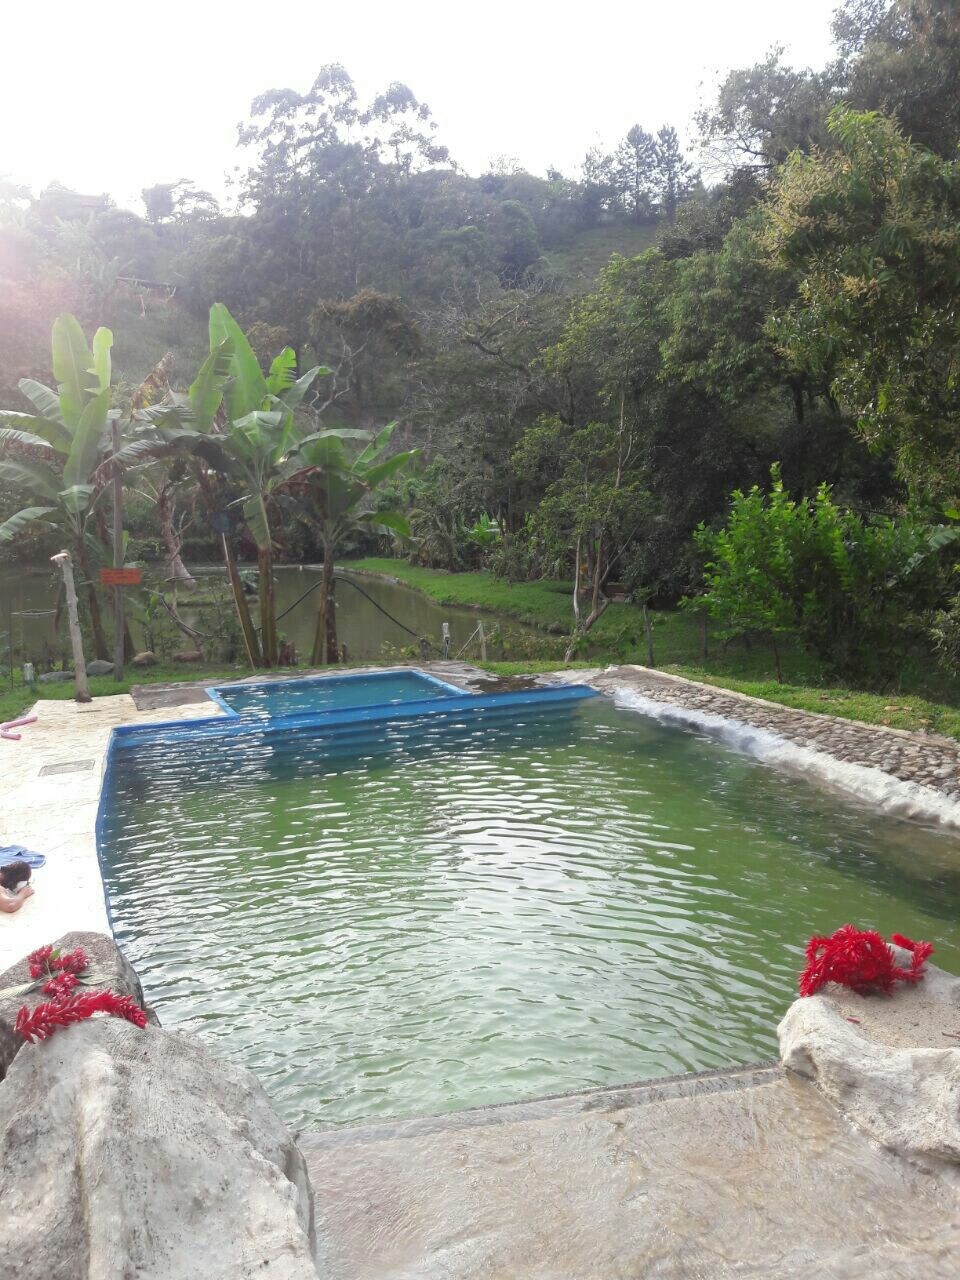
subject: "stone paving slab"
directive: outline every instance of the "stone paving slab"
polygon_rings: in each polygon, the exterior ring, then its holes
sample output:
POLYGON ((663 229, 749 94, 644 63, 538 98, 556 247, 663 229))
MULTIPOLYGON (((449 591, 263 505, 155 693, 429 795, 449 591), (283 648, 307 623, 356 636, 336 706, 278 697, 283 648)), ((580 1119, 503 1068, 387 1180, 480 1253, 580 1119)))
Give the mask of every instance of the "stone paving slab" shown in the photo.
POLYGON ((960 1202, 952 1189, 885 1151, 852 1129, 809 1083, 778 1068, 760 1066, 397 1123, 306 1133, 299 1138, 314 1188, 322 1274, 333 1280, 591 1280, 787 1277, 957 1278, 960 1253, 960 1202))

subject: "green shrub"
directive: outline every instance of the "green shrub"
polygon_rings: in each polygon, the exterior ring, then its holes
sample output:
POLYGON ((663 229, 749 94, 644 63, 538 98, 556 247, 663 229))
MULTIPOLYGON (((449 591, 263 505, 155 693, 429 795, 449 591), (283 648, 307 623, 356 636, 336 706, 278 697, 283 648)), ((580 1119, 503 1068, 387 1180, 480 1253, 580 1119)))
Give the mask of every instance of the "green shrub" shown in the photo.
POLYGON ((919 635, 919 614, 935 602, 938 577, 927 528, 917 523, 878 518, 867 521, 833 503, 828 485, 821 485, 813 499, 792 500, 785 491, 776 466, 769 494, 755 486, 747 493, 735 491, 727 525, 716 533, 701 526, 695 535, 699 548, 708 558, 704 573, 706 591, 696 603, 724 624, 729 636, 755 631, 771 636, 780 676, 777 637, 794 633, 804 649, 818 656, 836 674, 887 678, 894 673, 912 636, 919 635))

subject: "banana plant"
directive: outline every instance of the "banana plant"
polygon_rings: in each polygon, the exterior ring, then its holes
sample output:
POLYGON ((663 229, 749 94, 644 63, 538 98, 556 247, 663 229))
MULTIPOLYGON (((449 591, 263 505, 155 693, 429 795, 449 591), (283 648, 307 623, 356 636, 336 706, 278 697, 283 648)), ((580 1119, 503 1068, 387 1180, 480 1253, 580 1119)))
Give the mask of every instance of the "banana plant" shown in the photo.
POLYGON ((233 552, 225 532, 222 536, 225 562, 239 621, 251 666, 275 666, 278 658, 274 579, 274 545, 273 526, 285 460, 303 440, 293 414, 317 378, 331 371, 319 365, 297 378, 294 350, 285 347, 265 375, 246 337, 223 303, 211 307, 209 323, 210 352, 186 396, 171 396, 171 406, 158 406, 156 420, 145 410, 139 436, 117 454, 114 465, 124 467, 142 465, 167 453, 188 453, 199 460, 198 477, 212 517, 217 504, 212 477, 218 476, 239 496, 231 505, 239 508, 241 519, 258 550, 260 635, 254 629, 233 552), (171 421, 170 408, 181 416, 171 421))
POLYGON ((302 440, 293 414, 317 378, 331 372, 325 366, 316 366, 297 379, 295 352, 287 346, 274 360, 265 376, 245 335, 222 303, 211 307, 209 328, 211 348, 230 348, 229 378, 223 394, 224 426, 217 440, 223 473, 242 493, 237 501, 246 527, 257 548, 261 653, 263 665, 273 667, 278 659, 274 574, 274 541, 272 519, 277 509, 276 496, 285 474, 284 463, 302 440))
POLYGON ((93 477, 109 446, 109 423, 115 411, 110 408, 112 332, 99 327, 89 348, 80 325, 73 315, 64 314, 55 321, 52 331, 52 365, 58 387, 55 391, 30 378, 20 380, 19 389, 32 404, 35 412, 0 411, 0 477, 30 494, 31 503, 0 524, 0 541, 9 541, 31 524, 40 523, 59 529, 75 552, 86 582, 92 627, 97 657, 107 658, 107 646, 91 564, 104 547, 95 525, 96 507, 102 491, 93 477))
POLYGON ((318 532, 323 548, 323 568, 312 661, 315 666, 340 661, 335 608, 335 556, 346 534, 360 526, 409 538, 410 530, 403 513, 387 510, 378 511, 370 505, 378 487, 408 465, 421 451, 414 449, 383 458, 397 423, 389 423, 375 435, 366 431, 333 428, 305 437, 282 465, 282 487, 295 501, 298 515, 318 532), (353 441, 367 442, 359 452, 354 451, 353 441))

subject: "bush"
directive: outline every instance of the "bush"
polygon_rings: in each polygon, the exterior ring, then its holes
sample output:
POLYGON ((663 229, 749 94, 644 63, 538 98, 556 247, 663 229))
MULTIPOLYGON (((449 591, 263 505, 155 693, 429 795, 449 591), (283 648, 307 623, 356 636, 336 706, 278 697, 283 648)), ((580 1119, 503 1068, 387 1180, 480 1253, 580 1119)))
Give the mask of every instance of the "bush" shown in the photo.
POLYGON ((822 484, 812 500, 792 500, 784 490, 777 466, 773 468, 769 495, 755 486, 747 493, 735 491, 727 526, 716 533, 701 526, 695 536, 700 549, 708 558, 704 573, 707 591, 695 603, 725 624, 729 636, 757 630, 772 637, 780 678, 777 636, 790 633, 837 674, 886 678, 895 673, 906 642, 920 631, 919 615, 936 601, 938 577, 927 528, 916 523, 879 518, 867 521, 833 503, 829 487, 822 484))
POLYGON ((960 596, 955 596, 950 602, 948 608, 936 611, 932 616, 929 633, 939 665, 951 675, 960 675, 960 596))

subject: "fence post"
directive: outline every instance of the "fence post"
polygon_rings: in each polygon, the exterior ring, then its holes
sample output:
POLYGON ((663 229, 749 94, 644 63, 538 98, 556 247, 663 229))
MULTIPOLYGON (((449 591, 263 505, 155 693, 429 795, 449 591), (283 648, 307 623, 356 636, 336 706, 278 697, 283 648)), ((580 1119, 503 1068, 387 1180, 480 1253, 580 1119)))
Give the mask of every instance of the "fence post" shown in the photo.
POLYGON ((68 622, 73 652, 75 675, 75 701, 82 703, 91 701, 82 644, 82 637, 79 620, 78 605, 71 557, 69 551, 63 551, 51 557, 52 562, 60 567, 64 581, 68 622))
POLYGON ((647 603, 645 599, 642 604, 642 617, 646 641, 647 657, 647 665, 651 668, 655 667, 655 658, 654 653, 652 628, 649 617, 647 603))

